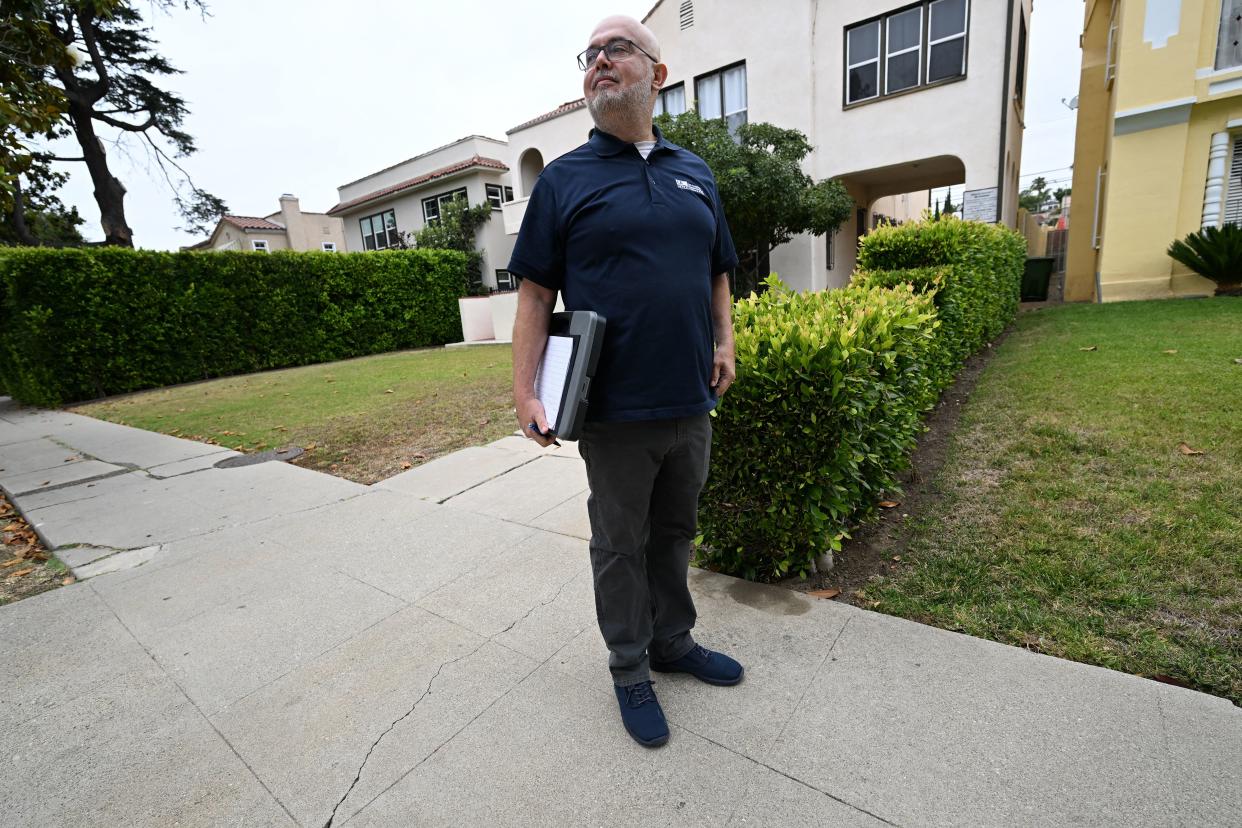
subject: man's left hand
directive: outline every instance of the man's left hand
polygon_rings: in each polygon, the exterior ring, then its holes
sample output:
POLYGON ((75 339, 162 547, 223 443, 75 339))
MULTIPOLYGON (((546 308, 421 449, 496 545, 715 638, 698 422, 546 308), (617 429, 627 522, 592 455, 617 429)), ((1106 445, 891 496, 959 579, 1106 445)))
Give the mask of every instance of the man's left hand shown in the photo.
POLYGON ((717 347, 714 354, 711 382, 711 386, 714 390, 717 398, 721 398, 732 384, 736 377, 734 352, 732 348, 717 347))

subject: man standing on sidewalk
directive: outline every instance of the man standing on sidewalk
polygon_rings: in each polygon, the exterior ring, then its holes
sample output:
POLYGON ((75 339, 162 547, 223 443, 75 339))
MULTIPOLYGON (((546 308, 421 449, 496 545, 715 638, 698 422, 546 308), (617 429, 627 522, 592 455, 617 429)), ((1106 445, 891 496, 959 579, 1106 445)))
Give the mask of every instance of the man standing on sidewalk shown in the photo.
POLYGON ((688 673, 716 686, 738 684, 744 671, 735 660, 697 645, 690 633, 697 616, 686 580, 700 493, 707 477, 711 439, 710 411, 735 377, 728 271, 738 263, 712 174, 700 157, 665 140, 651 120, 655 99, 668 74, 652 31, 631 17, 609 17, 598 25, 577 61, 584 74, 584 95, 596 126, 587 143, 548 164, 533 190, 508 270, 522 278, 513 338, 514 399, 522 431, 545 446, 551 442, 548 423, 533 388, 558 290, 568 310, 594 310, 606 319, 605 337, 579 448, 586 464, 590 489, 591 553, 598 622, 610 654, 609 663, 625 728, 640 744, 655 747, 668 741, 668 727, 651 685, 650 670, 688 673))

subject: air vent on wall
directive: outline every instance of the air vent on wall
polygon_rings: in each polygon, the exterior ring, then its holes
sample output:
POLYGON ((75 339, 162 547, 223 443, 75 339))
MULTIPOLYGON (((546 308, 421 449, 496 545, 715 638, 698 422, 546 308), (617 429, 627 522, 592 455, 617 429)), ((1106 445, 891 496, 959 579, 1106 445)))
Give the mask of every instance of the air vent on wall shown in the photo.
POLYGON ((683 30, 690 28, 694 23, 694 13, 692 0, 685 0, 681 3, 680 10, 680 28, 683 30))

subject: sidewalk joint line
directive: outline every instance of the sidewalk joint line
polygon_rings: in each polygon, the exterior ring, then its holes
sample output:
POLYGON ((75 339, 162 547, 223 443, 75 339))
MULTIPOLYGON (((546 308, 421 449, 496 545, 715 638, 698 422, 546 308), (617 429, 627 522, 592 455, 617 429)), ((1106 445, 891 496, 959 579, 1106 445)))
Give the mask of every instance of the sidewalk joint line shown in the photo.
POLYGON ((120 625, 140 647, 165 678, 173 685, 188 703, 226 745, 263 789, 286 814, 295 825, 302 825, 250 765, 231 742, 216 726, 180 684, 126 624, 105 597, 92 584, 88 583, 89 587, 103 605, 109 610, 120 625))
POLYGON ((791 706, 789 715, 775 738, 767 747, 771 750, 780 742, 812 685, 825 665, 843 634, 855 616, 850 615, 845 620, 820 663, 810 677, 796 703, 791 706))
POLYGON ((435 501, 436 505, 443 505, 452 499, 460 496, 481 486, 498 479, 517 469, 522 468, 539 459, 544 455, 536 454, 529 459, 500 473, 474 484, 460 491, 450 495, 440 500, 435 501))
MULTIPOLYGON (((684 724, 674 722, 674 725, 689 733, 745 760, 769 770, 785 778, 850 808, 873 818, 887 825, 896 826, 900 825, 878 815, 819 788, 801 779, 764 762, 717 741, 692 729, 684 724)), ((740 799, 738 804, 734 810, 741 805, 740 799)))

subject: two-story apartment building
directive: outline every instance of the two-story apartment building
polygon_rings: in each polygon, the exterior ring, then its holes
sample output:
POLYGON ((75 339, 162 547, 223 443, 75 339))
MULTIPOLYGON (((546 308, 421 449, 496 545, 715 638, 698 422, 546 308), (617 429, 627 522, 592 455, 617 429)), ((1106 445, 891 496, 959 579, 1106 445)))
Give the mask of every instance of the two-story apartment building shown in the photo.
MULTIPOLYGON (((911 203, 907 193, 926 204, 927 189, 965 184, 965 217, 1015 224, 1022 135, 1030 0, 882 0, 861 4, 835 0, 787 0, 779 9, 745 0, 660 0, 643 20, 658 36, 670 74, 655 112, 677 114, 695 106, 702 116, 724 119, 731 127, 754 120, 806 132, 815 148, 804 167, 814 179, 841 178, 857 204, 854 216, 830 238, 802 236, 771 253, 771 268, 796 289, 824 289, 846 284, 854 267, 857 238, 870 229, 875 217, 911 203)), ((516 199, 504 206, 506 230, 517 233, 531 188, 544 164, 583 142, 592 122, 580 98, 508 131, 516 199)))
POLYGON ((1073 187, 1076 220, 1070 235, 1065 288, 1066 300, 1111 301, 1213 293, 1214 285, 1166 256, 1169 243, 1201 228, 1242 222, 1242 0, 1086 0, 1073 187))
POLYGON ((383 250, 395 245, 403 235, 417 233, 429 222, 438 219, 442 206, 459 196, 464 196, 471 205, 489 203, 495 212, 494 217, 478 233, 477 240, 483 255, 483 284, 490 289, 511 289, 514 285, 506 269, 514 241, 505 231, 501 210, 502 205, 514 197, 509 175, 507 142, 477 135, 473 135, 421 154, 338 187, 339 202, 327 212, 344 220, 346 250, 352 251, 383 250))

